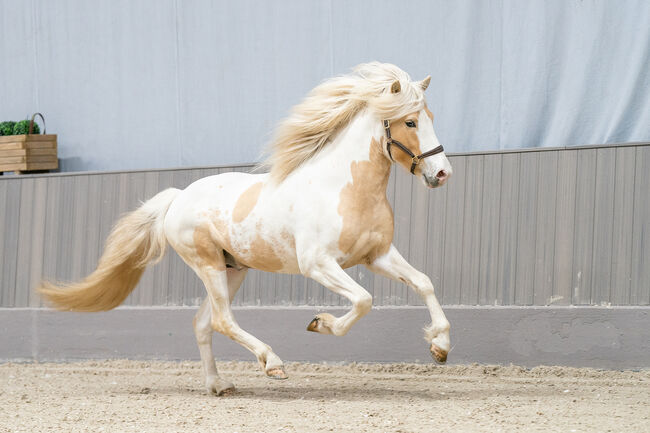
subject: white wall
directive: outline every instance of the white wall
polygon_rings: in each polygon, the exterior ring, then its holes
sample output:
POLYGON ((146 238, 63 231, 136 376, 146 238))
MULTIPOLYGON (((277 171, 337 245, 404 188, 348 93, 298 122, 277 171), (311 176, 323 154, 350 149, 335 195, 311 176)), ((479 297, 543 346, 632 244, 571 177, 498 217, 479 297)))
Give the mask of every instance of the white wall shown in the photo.
POLYGON ((433 75, 427 101, 436 115, 437 134, 448 151, 457 151, 605 143, 650 140, 650 1, 509 0, 493 1, 300 1, 214 1, 150 0, 128 1, 0 0, 0 119, 18 120, 37 110, 45 114, 50 132, 59 134, 61 166, 63 171, 174 167, 255 162, 274 125, 310 89, 325 78, 348 71, 353 65, 374 59, 396 63, 417 79, 433 75))

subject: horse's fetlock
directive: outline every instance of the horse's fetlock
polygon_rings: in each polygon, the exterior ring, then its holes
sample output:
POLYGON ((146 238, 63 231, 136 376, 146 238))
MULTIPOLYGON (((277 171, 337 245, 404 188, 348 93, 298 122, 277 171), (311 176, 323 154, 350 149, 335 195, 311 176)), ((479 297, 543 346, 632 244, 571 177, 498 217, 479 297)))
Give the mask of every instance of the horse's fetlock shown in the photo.
POLYGON ((263 364, 265 369, 278 368, 282 368, 283 364, 282 360, 273 352, 270 346, 267 345, 268 351, 263 357, 263 364))
POLYGON ((346 335, 349 329, 347 329, 343 328, 333 329, 332 333, 334 336, 341 337, 346 335))

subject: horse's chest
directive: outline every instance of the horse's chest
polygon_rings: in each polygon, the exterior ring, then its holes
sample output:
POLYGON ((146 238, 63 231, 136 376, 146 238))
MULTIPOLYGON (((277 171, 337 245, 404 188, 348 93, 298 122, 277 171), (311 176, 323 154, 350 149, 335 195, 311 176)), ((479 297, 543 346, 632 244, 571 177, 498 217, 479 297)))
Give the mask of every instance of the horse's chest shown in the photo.
POLYGON ((356 206, 343 215, 341 231, 338 242, 338 247, 342 254, 340 261, 343 267, 349 267, 358 264, 372 263, 375 259, 388 251, 392 242, 393 232, 393 213, 384 195, 381 199, 363 203, 366 200, 359 200, 365 206, 356 206))

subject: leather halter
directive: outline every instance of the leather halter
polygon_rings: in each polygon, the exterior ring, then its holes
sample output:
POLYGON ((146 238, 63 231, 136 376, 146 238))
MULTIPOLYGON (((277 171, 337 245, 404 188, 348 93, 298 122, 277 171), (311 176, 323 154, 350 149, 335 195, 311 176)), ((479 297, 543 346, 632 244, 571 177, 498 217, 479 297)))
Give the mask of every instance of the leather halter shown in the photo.
POLYGON ((433 149, 416 156, 413 152, 401 143, 391 137, 390 126, 390 120, 384 120, 383 123, 385 130, 387 138, 387 142, 386 147, 390 158, 394 161, 391 151, 391 144, 396 146, 409 155, 412 159, 412 163, 410 171, 413 175, 416 167, 422 159, 442 152, 445 150, 441 144, 433 149))

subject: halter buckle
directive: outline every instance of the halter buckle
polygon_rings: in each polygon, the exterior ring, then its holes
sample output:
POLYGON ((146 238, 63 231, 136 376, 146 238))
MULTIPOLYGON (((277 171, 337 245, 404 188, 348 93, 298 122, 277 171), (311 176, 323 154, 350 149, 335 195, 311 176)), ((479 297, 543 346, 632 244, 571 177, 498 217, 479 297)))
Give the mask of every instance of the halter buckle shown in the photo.
POLYGON ((412 164, 414 165, 418 165, 420 160, 421 159, 417 156, 413 156, 412 159, 412 164))

